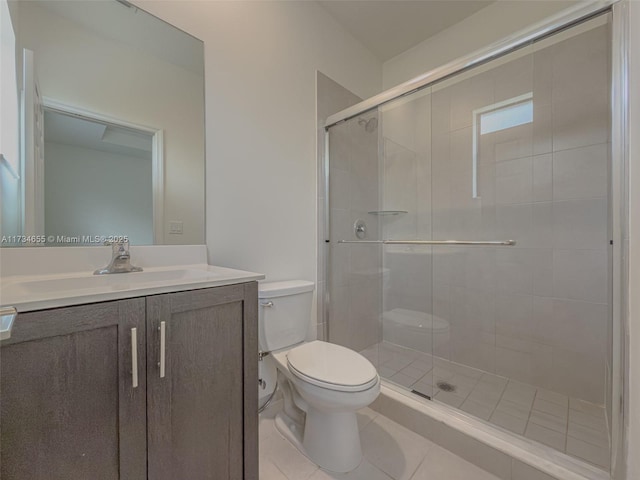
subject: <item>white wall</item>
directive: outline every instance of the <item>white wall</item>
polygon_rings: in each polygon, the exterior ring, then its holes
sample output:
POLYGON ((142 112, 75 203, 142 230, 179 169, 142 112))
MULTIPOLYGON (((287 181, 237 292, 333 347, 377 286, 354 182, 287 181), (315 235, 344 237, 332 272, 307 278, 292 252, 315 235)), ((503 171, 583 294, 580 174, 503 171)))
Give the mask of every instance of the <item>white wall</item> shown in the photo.
POLYGON ((12 22, 16 22, 17 12, 6 0, 1 0, 0 5, 0 69, 3 73, 0 79, 0 152, 3 156, 0 160, 0 235, 15 235, 21 233, 20 222, 20 208, 14 208, 19 204, 20 198, 19 163, 18 102, 18 79, 15 72, 16 58, 16 40, 12 22))
POLYGON ((148 159, 95 150, 73 145, 46 142, 45 205, 45 235, 92 236, 127 235, 133 245, 148 245, 153 243, 152 168, 151 154, 148 159))
POLYGON ((640 221, 640 139, 637 134, 640 129, 640 93, 636 87, 640 82, 640 28, 640 2, 634 0, 629 3, 630 47, 631 51, 630 60, 629 97, 630 117, 629 136, 630 158, 629 178, 630 194, 629 202, 630 208, 629 215, 630 219, 629 238, 629 321, 629 375, 628 380, 629 398, 628 411, 627 480, 640 478, 640 408, 640 221))
POLYGON ((316 204, 316 70, 320 70, 359 96, 367 98, 380 90, 381 68, 380 62, 314 2, 198 2, 176 1, 152 2, 138 1, 139 6, 205 41, 206 123, 206 235, 210 263, 266 273, 269 280, 296 278, 316 280, 317 223, 316 204))
POLYGON ((488 6, 462 21, 389 60, 383 64, 383 89, 387 89, 447 63, 498 41, 526 27, 543 20, 574 4, 574 1, 500 0, 488 6))
POLYGON ((18 38, 21 46, 34 51, 36 67, 43 95, 67 104, 141 125, 164 129, 165 165, 165 216, 164 243, 199 244, 204 241, 203 123, 202 76, 127 45, 93 33, 77 24, 37 6, 36 2, 20 2, 18 38), (184 235, 168 235, 168 223, 172 220, 183 221, 184 235))

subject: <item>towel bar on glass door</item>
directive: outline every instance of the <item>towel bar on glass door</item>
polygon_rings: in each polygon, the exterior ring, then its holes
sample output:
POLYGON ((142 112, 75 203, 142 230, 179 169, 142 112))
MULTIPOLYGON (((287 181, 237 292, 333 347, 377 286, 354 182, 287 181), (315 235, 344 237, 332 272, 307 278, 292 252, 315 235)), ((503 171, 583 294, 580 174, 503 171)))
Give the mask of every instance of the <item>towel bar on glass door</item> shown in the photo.
POLYGON ((374 244, 397 245, 467 245, 490 246, 513 246, 516 244, 516 240, 494 241, 475 241, 453 240, 338 240, 337 243, 356 244, 374 244))

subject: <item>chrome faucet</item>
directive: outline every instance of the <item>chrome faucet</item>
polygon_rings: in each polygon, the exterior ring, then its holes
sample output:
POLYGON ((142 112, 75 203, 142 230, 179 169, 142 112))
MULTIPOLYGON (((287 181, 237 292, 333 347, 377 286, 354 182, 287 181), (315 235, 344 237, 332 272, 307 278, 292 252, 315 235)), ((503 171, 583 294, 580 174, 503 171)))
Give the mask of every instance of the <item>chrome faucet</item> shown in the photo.
POLYGON ((140 272, 144 269, 131 265, 130 260, 129 245, 128 241, 111 242, 112 250, 112 258, 109 264, 105 267, 94 272, 94 275, 112 274, 119 273, 140 272))

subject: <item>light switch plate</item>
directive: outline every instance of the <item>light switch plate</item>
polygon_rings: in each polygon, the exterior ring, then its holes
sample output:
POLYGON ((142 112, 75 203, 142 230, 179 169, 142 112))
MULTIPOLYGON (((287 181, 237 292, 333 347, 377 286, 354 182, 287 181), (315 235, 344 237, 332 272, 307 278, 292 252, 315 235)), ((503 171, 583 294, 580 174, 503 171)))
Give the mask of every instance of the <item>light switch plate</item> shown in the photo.
POLYGON ((170 221, 169 224, 169 234, 183 234, 183 222, 181 221, 170 221))

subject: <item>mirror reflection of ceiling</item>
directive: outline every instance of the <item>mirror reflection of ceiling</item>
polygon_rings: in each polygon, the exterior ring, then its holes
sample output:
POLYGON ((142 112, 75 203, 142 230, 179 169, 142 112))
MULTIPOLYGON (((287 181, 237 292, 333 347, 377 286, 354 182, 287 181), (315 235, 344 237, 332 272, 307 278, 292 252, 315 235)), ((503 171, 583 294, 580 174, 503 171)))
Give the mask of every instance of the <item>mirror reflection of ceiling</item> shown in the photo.
POLYGON ((382 62, 386 61, 472 15, 496 0, 339 0, 319 0, 318 3, 347 30, 360 41, 382 62))
POLYGON ((124 1, 84 1, 72 0, 68 1, 30 0, 31 3, 83 26, 94 35, 98 34, 108 39, 124 43, 147 54, 151 54, 163 60, 191 71, 200 75, 204 75, 203 51, 203 42, 174 27, 169 29, 165 22, 140 10, 136 7, 124 1))
POLYGON ((152 149, 152 135, 99 122, 60 113, 53 111, 45 110, 44 119, 45 142, 49 142, 66 145, 71 145, 104 152, 146 159, 151 159, 152 149))

